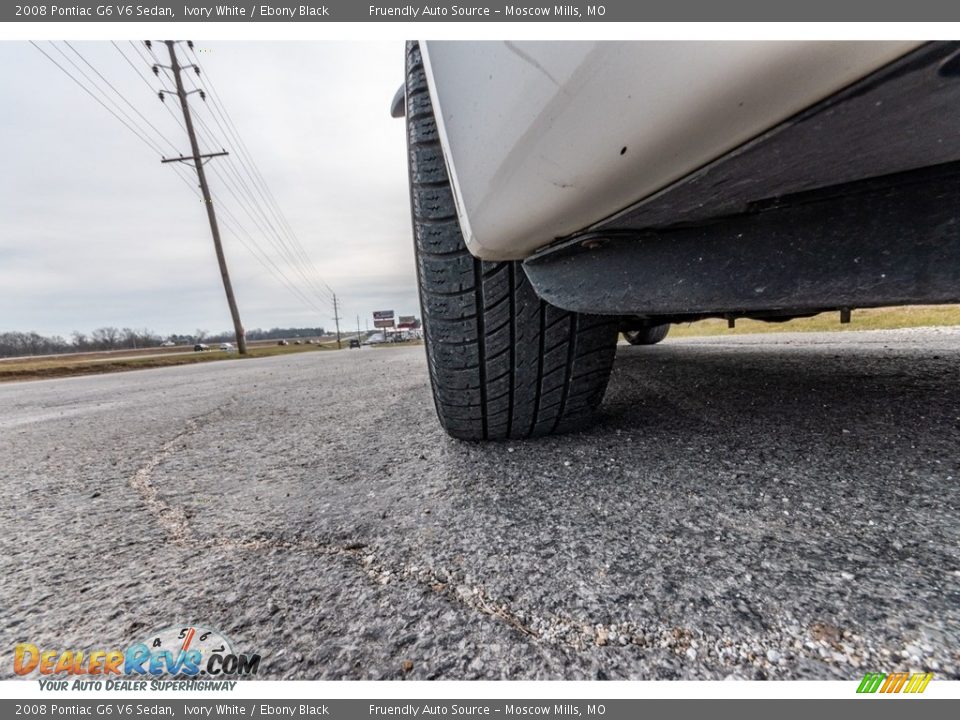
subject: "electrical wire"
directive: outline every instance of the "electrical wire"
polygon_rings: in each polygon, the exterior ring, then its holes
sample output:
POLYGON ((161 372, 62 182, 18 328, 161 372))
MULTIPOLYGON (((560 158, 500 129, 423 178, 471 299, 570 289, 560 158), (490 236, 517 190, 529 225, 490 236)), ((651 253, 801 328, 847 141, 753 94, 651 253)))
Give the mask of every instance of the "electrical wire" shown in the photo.
POLYGON ((161 138, 176 151, 176 145, 171 141, 130 102, 103 74, 85 57, 68 42, 64 40, 64 44, 72 51, 100 78, 161 138))
MULTIPOLYGON (((264 208, 264 204, 270 206, 242 158, 238 157, 236 162, 250 179, 250 183, 241 175, 232 161, 235 156, 230 156, 224 165, 231 173, 235 181, 282 247, 279 251, 286 255, 291 265, 318 296, 328 302, 332 301, 333 293, 320 277, 320 284, 312 278, 310 268, 304 260, 305 252, 301 247, 298 254, 296 242, 286 231, 282 232, 283 226, 275 211, 271 212, 273 220, 264 208), (255 189, 251 191, 251 183, 255 189), (277 229, 278 224, 282 230, 277 229)), ((213 130, 197 115, 198 124, 202 126, 209 136, 214 136, 213 130)), ((215 115, 211 115, 221 132, 225 132, 222 125, 215 115)), ((314 275, 318 275, 314 267, 314 275)))
MULTIPOLYGON (((228 162, 212 167, 214 173, 261 231, 279 253, 284 254, 285 245, 282 237, 265 211, 252 192, 244 179, 229 160, 228 156, 228 162), (239 197, 237 193, 242 194, 244 198, 239 197), (272 240, 270 232, 276 240, 272 240), (220 172, 220 166, 225 172, 220 172), (265 223, 266 229, 260 222, 265 223)), ((319 287, 305 272, 301 264, 292 261, 291 266, 312 289, 320 299, 326 302, 332 301, 332 296, 319 287)), ((198 136, 203 138, 208 145, 216 146, 211 139, 212 133, 201 117, 195 116, 198 126, 198 136)))
MULTIPOLYGON (((208 71, 204 71, 203 75, 212 102, 208 106, 212 115, 215 109, 222 115, 225 124, 231 129, 239 150, 246 159, 253 171, 251 178, 255 175, 259 183, 254 181, 254 185, 262 189, 267 205, 271 207, 279 222, 284 226, 292 241, 293 246, 298 252, 300 258, 313 272, 329 293, 333 294, 332 288, 323 280, 293 229, 288 219, 280 207, 268 185, 259 167, 253 158, 246 143, 243 139, 224 104, 222 98, 215 85, 208 71)), ((197 59, 196 50, 192 49, 195 62, 197 59)))
MULTIPOLYGON (((123 51, 117 43, 111 40, 111 44, 130 66, 135 73, 145 82, 152 94, 156 94, 157 90, 150 81, 149 76, 143 74, 123 51)), ((183 122, 164 101, 163 106, 168 113, 181 130, 187 132, 183 122)), ((170 92, 166 87, 162 88, 170 92)), ((153 67, 148 64, 149 69, 153 67)))
POLYGON ((32 41, 28 41, 32 45, 44 55, 49 61, 57 67, 92 98, 112 115, 152 151, 162 156, 163 152, 156 143, 146 138, 105 103, 100 99, 96 95, 50 55, 37 44, 32 41))
MULTIPOLYGON (((260 246, 246 227, 234 214, 229 212, 229 206, 218 199, 218 206, 231 216, 233 221, 247 236, 256 249, 255 251, 244 242, 240 236, 239 231, 235 233, 236 237, 260 261, 257 251, 262 254, 262 257, 268 259, 276 272, 274 274, 280 273, 283 277, 291 289, 295 289, 296 293, 310 304, 316 307, 310 299, 306 296, 290 281, 288 276, 271 260, 268 253, 260 246)), ((262 232, 267 239, 282 256, 284 254, 284 250, 276 245, 271 239, 269 235, 257 221, 255 216, 235 192, 225 181, 224 185, 240 206, 254 222, 260 232, 262 232)), ((155 62, 151 64, 148 58, 143 54, 138 45, 130 41, 130 43, 137 55, 152 71, 154 67, 162 67, 166 71, 169 69, 159 64, 159 60, 154 52, 152 48, 148 48, 149 53, 155 62)), ((194 112, 194 120, 201 124, 205 125, 200 117, 194 112)), ((223 176, 219 173, 215 166, 211 166, 214 171, 223 182, 223 176)), ((186 74, 196 89, 199 89, 190 74, 186 74)), ((308 277, 304 276, 304 280, 308 285, 313 285, 308 277)), ((165 108, 177 119, 175 115, 169 106, 165 105, 165 108)), ((184 123, 177 121, 181 128, 185 130, 184 123)), ((321 300, 328 300, 328 298, 321 296, 321 300)), ((197 134, 202 137, 202 132, 197 134)), ((225 147, 221 143, 220 148, 225 147)), ((213 135, 208 130, 208 134, 213 135)))
MULTIPOLYGON (((92 78, 58 47, 51 42, 51 46, 89 83, 90 88, 35 42, 29 41, 35 48, 153 152, 163 157, 163 152, 159 144, 149 131, 142 127, 112 99, 92 78)), ((325 311, 293 282, 273 260, 265 249, 261 247, 252 234, 230 209, 215 193, 210 193, 223 212, 222 225, 269 273, 299 300, 319 312, 325 311)), ((64 43, 152 129, 157 136, 176 150, 176 146, 151 122, 91 63, 69 43, 64 43)), ((200 191, 188 178, 184 169, 173 163, 175 174, 197 195, 202 197, 200 191)), ((113 43, 116 50, 153 91, 150 81, 141 74, 120 47, 113 43)), ((236 198, 274 247, 279 250, 257 221, 255 217, 240 199, 236 198)), ((233 193, 228 184, 224 183, 228 190, 233 193)), ((237 172, 236 177, 242 179, 237 172)))

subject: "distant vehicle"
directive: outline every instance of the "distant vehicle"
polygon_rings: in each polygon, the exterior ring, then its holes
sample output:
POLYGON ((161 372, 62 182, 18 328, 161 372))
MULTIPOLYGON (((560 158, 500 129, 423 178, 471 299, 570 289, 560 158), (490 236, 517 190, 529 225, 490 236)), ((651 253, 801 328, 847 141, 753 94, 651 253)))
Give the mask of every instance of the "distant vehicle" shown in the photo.
POLYGON ((301 345, 302 343, 303 342, 299 340, 295 340, 294 343, 294 345, 301 345))
POLYGON ((285 346, 289 345, 289 343, 286 339, 278 341, 277 345, 280 346, 285 346))
POLYGON ((303 342, 308 345, 313 344, 313 340, 311 339, 307 339, 303 342))
POLYGON ((360 340, 356 338, 352 338, 349 342, 349 349, 361 349, 361 344, 360 340))
POLYGON ((231 352, 235 350, 235 346, 232 343, 226 342, 219 344, 219 350, 224 351, 231 352))
POLYGON ((413 233, 430 380, 440 423, 454 438, 484 440, 531 437, 584 428, 602 401, 622 332, 633 346, 651 346, 663 340, 670 325, 713 317, 777 322, 832 311, 846 323, 853 308, 960 302, 960 138, 955 121, 960 104, 960 46, 948 41, 788 42, 473 42, 437 40, 407 43, 405 84, 394 97, 391 114, 405 118, 413 233))
POLYGON ((161 347, 173 347, 177 344, 172 341, 169 340, 162 343, 161 342, 161 347))
POLYGON ((205 351, 209 349, 209 346, 205 344, 201 343, 198 343, 194 345, 194 351, 199 352, 205 351))

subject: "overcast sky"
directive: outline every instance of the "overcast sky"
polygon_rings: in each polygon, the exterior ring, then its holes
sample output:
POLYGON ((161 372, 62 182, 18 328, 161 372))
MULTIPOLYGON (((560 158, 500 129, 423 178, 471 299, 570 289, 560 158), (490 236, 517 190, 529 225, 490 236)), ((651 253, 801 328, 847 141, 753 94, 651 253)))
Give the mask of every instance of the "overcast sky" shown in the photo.
MULTIPOLYGON (((227 330, 231 325, 203 206, 175 172, 31 45, 18 42, 0 42, 0 168, 0 329, 67 335, 104 326, 150 328, 160 333, 227 330)), ((402 80, 402 43, 284 43, 197 42, 198 58, 307 253, 326 282, 342 297, 344 322, 350 327, 380 308, 418 315, 406 180, 403 122, 389 117, 389 102, 402 80)), ((318 312, 285 288, 226 230, 224 244, 245 328, 333 325, 331 308, 318 312)), ((188 138, 111 43, 71 43, 184 153, 189 152, 188 138)), ((211 172, 211 187, 301 290, 306 286, 211 172)), ((196 94, 190 100, 199 116, 216 132, 215 120, 196 94)), ((128 43, 118 43, 140 70, 150 71, 128 43)), ((77 76, 77 71, 46 42, 39 45, 77 76)), ((56 44, 93 78, 93 72, 61 42, 56 44)), ((125 111, 144 124, 120 99, 125 111)), ((208 167, 228 161, 214 158, 208 167)))

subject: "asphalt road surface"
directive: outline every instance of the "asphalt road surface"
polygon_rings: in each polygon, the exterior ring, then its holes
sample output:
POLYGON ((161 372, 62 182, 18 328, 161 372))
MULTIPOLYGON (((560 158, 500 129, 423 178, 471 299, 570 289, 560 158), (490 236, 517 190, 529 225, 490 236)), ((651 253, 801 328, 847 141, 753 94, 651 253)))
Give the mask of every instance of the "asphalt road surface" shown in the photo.
POLYGON ((25 641, 52 648, 126 647, 161 626, 197 623, 222 630, 240 651, 262 654, 261 678, 860 678, 865 671, 931 670, 940 678, 960 675, 960 330, 939 330, 751 336, 669 341, 652 348, 621 347, 600 424, 580 434, 531 442, 469 444, 448 439, 435 422, 421 347, 302 354, 0 386, 1 648, 25 641))

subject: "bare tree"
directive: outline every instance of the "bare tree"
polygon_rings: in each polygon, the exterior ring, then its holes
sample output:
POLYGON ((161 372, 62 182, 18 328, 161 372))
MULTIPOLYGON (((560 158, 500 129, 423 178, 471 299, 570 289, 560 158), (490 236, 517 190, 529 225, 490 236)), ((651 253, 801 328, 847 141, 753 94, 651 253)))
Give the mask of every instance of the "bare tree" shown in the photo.
POLYGON ((135 349, 138 347, 138 337, 136 331, 131 328, 123 328, 121 331, 121 341, 124 348, 135 349))
POLYGON ((121 335, 120 331, 114 327, 102 327, 93 330, 91 334, 92 342, 96 349, 101 350, 108 350, 115 349, 118 345, 121 335))
POLYGON ((48 337, 42 336, 35 332, 6 332, 0 334, 0 356, 7 356, 11 357, 29 355, 41 355, 68 351, 71 346, 60 336, 48 337))

